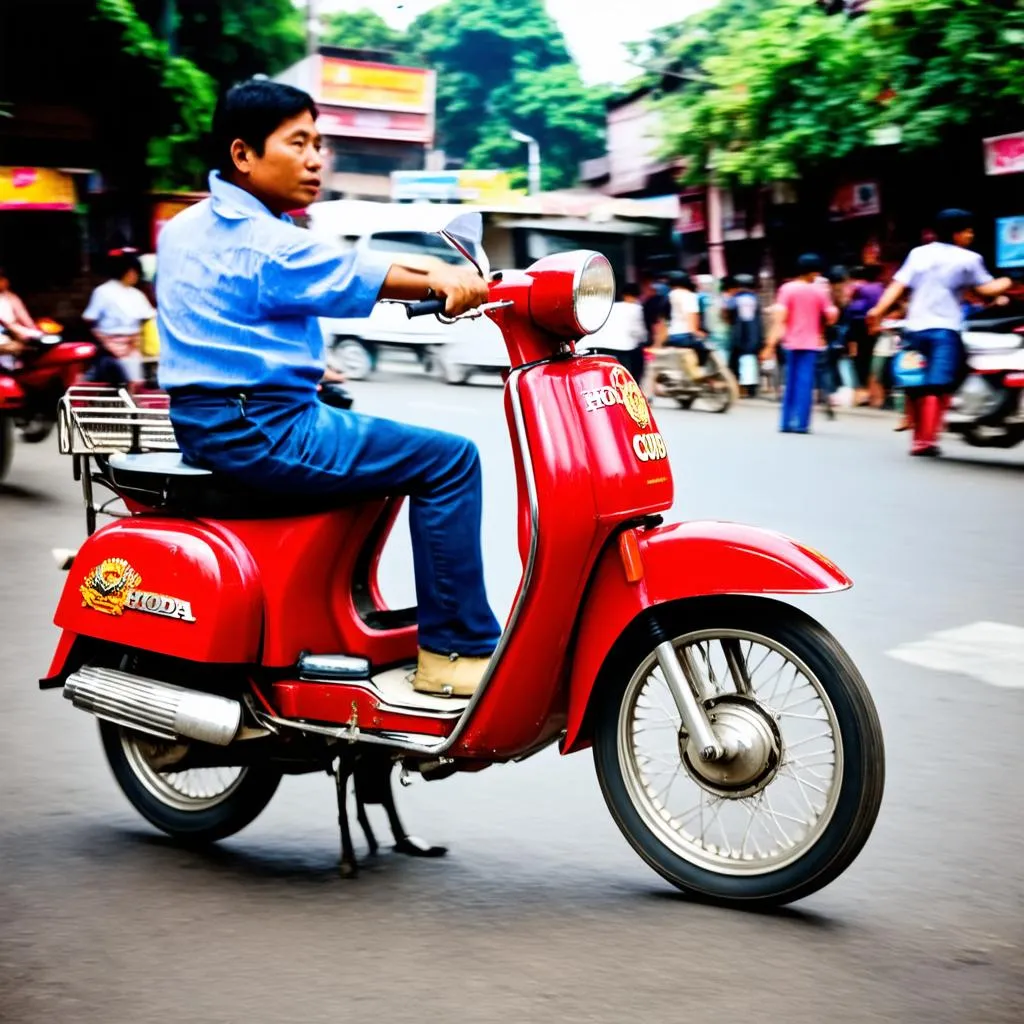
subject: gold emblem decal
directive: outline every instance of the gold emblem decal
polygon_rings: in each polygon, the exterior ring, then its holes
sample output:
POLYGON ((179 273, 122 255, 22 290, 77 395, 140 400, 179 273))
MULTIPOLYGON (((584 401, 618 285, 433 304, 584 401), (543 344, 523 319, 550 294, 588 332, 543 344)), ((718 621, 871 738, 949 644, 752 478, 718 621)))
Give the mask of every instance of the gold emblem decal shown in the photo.
POLYGON ((146 592, 137 589, 142 581, 140 574, 125 560, 120 558, 107 559, 87 574, 80 590, 84 606, 106 614, 120 616, 127 609, 176 619, 188 622, 196 622, 189 602, 165 595, 146 592))
POLYGON ((627 412, 642 431, 650 424, 651 419, 649 407, 644 394, 630 374, 622 366, 617 366, 612 371, 610 377, 611 384, 619 394, 621 401, 627 412))
POLYGON ((650 409, 642 391, 630 374, 622 366, 616 366, 611 372, 609 385, 595 389, 582 392, 586 410, 591 413, 606 408, 621 405, 641 430, 645 429, 651 422, 650 409))
POLYGON ((141 578, 125 559, 114 558, 105 560, 87 575, 80 589, 84 605, 93 609, 107 614, 119 616, 123 614, 125 606, 132 592, 141 583, 141 578))

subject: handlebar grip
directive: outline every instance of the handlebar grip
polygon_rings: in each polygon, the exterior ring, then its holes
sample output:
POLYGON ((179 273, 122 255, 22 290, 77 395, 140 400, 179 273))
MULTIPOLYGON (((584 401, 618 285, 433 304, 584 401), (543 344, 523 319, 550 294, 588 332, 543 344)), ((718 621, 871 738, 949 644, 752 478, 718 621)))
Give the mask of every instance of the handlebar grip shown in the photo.
POLYGON ((447 301, 445 297, 437 297, 412 303, 406 304, 407 316, 409 318, 444 313, 447 301))

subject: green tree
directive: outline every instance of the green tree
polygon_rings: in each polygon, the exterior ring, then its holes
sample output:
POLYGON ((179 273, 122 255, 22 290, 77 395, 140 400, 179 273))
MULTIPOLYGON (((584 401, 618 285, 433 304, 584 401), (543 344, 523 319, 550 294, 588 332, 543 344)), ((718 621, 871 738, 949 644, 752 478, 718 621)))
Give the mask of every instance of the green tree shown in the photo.
POLYGON ((334 12, 326 15, 322 20, 322 40, 325 44, 357 49, 403 52, 409 47, 405 33, 392 28, 378 13, 366 8, 352 12, 334 12))
POLYGON ((868 16, 853 21, 827 16, 807 0, 734 0, 691 20, 667 53, 693 73, 693 79, 663 101, 666 155, 689 157, 691 180, 702 180, 710 163, 718 175, 747 185, 794 177, 807 168, 844 157, 869 144, 874 128, 899 124, 906 148, 938 147, 969 124, 975 134, 1013 125, 1020 108, 1020 84, 1024 70, 1024 7, 1019 0, 873 0, 868 16), (713 39, 705 35, 714 18, 720 18, 713 39))
POLYGON ((201 146, 208 130, 216 95, 214 81, 186 58, 171 55, 167 43, 157 38, 150 27, 139 15, 131 0, 97 0, 96 17, 108 22, 119 31, 122 52, 140 62, 143 74, 158 81, 165 102, 149 109, 149 140, 147 161, 156 187, 193 186, 200 181, 204 168, 201 146))
POLYGON ((537 138, 542 150, 545 187, 560 187, 574 182, 579 161, 601 153, 604 122, 603 91, 585 88, 557 26, 542 0, 522 0, 515 5, 499 0, 448 0, 415 19, 409 31, 410 46, 438 75, 438 145, 471 167, 525 167, 526 148, 508 137, 512 126, 537 138))

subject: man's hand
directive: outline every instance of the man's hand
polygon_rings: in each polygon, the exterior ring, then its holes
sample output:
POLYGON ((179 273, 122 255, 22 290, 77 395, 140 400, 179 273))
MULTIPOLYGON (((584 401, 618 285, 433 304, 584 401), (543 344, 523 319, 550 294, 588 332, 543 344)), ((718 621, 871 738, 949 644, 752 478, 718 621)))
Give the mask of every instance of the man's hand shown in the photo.
POLYGON ((446 298, 445 313, 449 316, 455 316, 477 307, 486 302, 489 294, 488 285, 474 268, 453 266, 441 261, 427 275, 427 285, 434 294, 446 298))
POLYGON ((418 301, 434 295, 446 298, 445 313, 451 317, 477 307, 486 301, 488 296, 488 285, 474 268, 454 266, 436 258, 410 254, 398 257, 389 272, 380 293, 379 298, 407 301, 418 301))

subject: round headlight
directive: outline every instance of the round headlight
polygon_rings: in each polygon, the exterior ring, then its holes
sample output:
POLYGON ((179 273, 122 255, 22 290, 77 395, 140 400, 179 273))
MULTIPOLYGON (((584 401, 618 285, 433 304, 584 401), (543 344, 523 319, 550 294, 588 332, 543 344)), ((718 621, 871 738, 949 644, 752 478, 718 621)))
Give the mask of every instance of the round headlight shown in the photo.
POLYGON ((615 281, 614 272, 608 258, 598 253, 593 253, 580 267, 575 278, 573 299, 575 319, 581 331, 587 334, 594 334, 604 325, 610 314, 615 299, 615 281))

